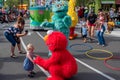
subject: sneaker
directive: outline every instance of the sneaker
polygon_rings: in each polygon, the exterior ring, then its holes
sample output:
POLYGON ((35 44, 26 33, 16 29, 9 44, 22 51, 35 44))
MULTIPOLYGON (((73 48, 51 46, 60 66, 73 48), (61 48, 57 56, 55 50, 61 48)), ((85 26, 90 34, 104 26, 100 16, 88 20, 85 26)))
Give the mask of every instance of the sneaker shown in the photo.
POLYGON ((36 75, 34 74, 36 74, 33 70, 30 74, 36 75))
POLYGON ((104 43, 102 46, 105 47, 104 43))
POLYGON ((28 78, 29 77, 31 78, 35 76, 32 74, 28 74, 28 78))
POLYGON ((100 43, 97 43, 97 45, 100 45, 100 43))
POLYGON ((20 51, 19 50, 19 54, 26 54, 26 52, 20 51))
POLYGON ((89 41, 92 42, 93 40, 94 39, 90 38, 89 41))

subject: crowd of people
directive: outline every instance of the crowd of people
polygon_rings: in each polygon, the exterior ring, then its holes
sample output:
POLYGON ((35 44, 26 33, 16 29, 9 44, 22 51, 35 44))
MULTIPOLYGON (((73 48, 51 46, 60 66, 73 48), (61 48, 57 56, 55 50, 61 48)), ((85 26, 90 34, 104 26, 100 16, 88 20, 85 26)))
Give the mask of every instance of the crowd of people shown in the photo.
MULTIPOLYGON (((117 17, 115 17, 112 13, 114 12, 110 10, 113 10, 113 8, 110 9, 109 14, 105 13, 102 9, 99 9, 97 14, 95 14, 95 12, 91 10, 90 12, 87 7, 84 8, 82 7, 77 10, 79 21, 79 22, 81 25, 81 35, 83 38, 83 42, 87 42, 87 37, 88 35, 91 42, 94 38, 95 34, 95 30, 96 30, 96 34, 98 42, 97 44, 103 46, 107 45, 106 44, 104 37, 104 34, 106 30, 109 34, 112 31, 115 25, 115 21, 120 21, 119 18, 120 20, 120 12, 117 13, 119 13, 117 17)), ((25 36, 28 34, 28 31, 24 31, 24 29, 25 21, 23 17, 29 16, 29 12, 27 10, 21 11, 23 10, 19 11, 15 11, 14 9, 12 10, 8 10, 8 12, 5 12, 4 9, 1 9, 0 12, 0 17, 1 17, 0 19, 1 23, 7 22, 7 23, 12 21, 16 21, 16 23, 4 31, 4 35, 6 38, 11 44, 11 48, 10 52, 11 52, 10 56, 11 58, 15 58, 17 57, 14 52, 15 50, 15 48, 16 44, 18 48, 18 52, 21 54, 25 54, 21 49, 21 44, 20 37, 25 36)), ((34 77, 35 73, 33 72, 34 66, 33 57, 37 56, 34 53, 33 55, 34 47, 32 44, 28 44, 27 49, 28 50, 26 56, 25 60, 24 61, 24 68, 27 72, 28 70, 28 76, 30 77, 34 77), (29 64, 29 65, 26 64, 30 63, 29 64)))
POLYGON ((3 8, 1 9, 0 10, 0 20, 1 24, 4 23, 13 22, 17 20, 18 16, 22 16, 26 18, 29 18, 30 12, 29 14, 29 10, 24 10, 26 9, 19 10, 15 8, 7 9, 3 8))
POLYGON ((120 24, 115 24, 120 22, 119 18, 120 20, 120 8, 117 9, 119 9, 115 14, 115 10, 114 8, 110 8, 110 11, 106 12, 101 9, 98 9, 98 13, 96 14, 93 9, 89 9, 86 7, 78 7, 76 10, 76 11, 78 15, 79 20, 79 24, 81 24, 81 34, 84 40, 83 41, 83 42, 87 42, 87 38, 88 36, 90 41, 92 41, 94 38, 96 34, 98 41, 97 45, 98 44, 104 46, 106 45, 104 37, 104 33, 106 33, 110 34, 114 29, 116 25, 120 25, 120 24))

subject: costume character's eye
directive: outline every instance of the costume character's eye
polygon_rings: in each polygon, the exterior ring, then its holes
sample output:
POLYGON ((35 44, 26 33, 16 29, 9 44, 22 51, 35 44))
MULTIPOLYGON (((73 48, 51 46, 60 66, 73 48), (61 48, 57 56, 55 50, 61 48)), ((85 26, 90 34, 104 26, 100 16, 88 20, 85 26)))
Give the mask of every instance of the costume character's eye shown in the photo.
POLYGON ((58 4, 57 7, 60 7, 62 5, 58 4))

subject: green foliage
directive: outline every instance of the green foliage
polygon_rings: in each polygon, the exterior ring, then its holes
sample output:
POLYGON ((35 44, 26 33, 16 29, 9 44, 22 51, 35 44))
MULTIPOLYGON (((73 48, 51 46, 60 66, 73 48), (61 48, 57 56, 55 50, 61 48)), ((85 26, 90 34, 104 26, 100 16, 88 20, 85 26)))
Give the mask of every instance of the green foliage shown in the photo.
POLYGON ((29 0, 23 0, 23 4, 28 4, 29 5, 30 4, 29 0))
POLYGON ((13 7, 14 4, 16 6, 20 3, 19 0, 8 0, 4 3, 6 3, 6 6, 7 4, 10 8, 13 7))
POLYGON ((23 4, 28 4, 29 6, 29 0, 6 0, 5 4, 10 8, 14 6, 14 5, 17 6, 21 4, 21 1, 23 1, 23 4))
POLYGON ((76 6, 80 6, 81 2, 83 1, 81 0, 76 0, 76 6))

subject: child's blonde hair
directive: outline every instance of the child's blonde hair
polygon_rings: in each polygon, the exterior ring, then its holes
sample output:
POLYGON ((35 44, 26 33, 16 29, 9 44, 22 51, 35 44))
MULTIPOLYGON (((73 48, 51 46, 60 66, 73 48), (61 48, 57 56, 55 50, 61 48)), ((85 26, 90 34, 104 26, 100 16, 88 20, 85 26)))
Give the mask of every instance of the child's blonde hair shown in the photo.
POLYGON ((27 50, 30 51, 28 50, 34 49, 34 47, 30 42, 27 46, 27 50))

